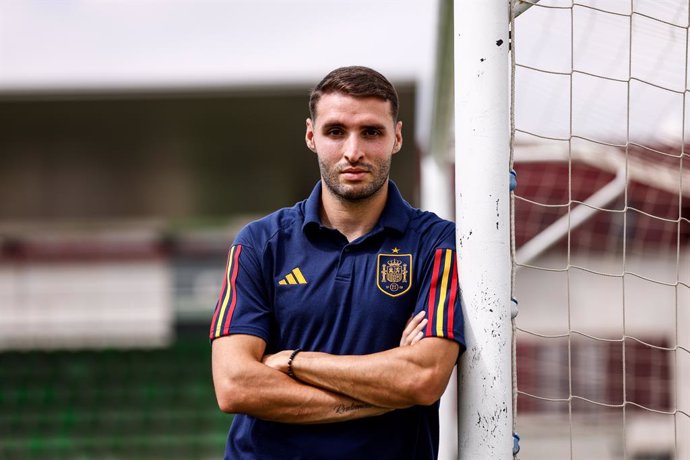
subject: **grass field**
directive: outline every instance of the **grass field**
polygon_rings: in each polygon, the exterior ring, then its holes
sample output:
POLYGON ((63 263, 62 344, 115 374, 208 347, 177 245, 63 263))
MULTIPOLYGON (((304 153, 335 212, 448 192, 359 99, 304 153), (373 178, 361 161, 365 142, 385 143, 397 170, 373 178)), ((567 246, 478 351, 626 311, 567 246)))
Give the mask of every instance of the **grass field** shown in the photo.
POLYGON ((210 348, 204 334, 189 338, 180 338, 169 348, 148 350, 61 351, 0 352, 0 458, 4 460, 58 459, 185 459, 218 458, 222 453, 231 417, 220 412, 216 405, 210 374, 210 348))

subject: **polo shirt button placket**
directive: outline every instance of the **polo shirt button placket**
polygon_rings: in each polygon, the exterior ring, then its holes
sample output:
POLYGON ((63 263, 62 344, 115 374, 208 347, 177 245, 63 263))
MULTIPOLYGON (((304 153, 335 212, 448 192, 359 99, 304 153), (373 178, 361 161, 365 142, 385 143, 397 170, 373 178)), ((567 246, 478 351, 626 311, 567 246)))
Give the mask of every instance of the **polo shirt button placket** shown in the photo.
POLYGON ((352 257, 350 256, 352 252, 352 247, 348 244, 342 249, 339 261, 338 267, 337 278, 343 280, 351 280, 352 264, 352 257))

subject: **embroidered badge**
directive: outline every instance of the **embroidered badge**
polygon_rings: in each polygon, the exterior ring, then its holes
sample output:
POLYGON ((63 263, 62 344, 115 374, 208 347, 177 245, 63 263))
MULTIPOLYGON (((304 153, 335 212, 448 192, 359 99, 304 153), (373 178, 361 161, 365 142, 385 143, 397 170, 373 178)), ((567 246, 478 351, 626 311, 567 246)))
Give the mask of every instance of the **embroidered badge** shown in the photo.
POLYGON ((399 254, 395 250, 393 254, 378 254, 377 263, 377 286, 381 291, 390 296, 395 297, 403 294, 411 288, 412 266, 412 254, 399 254))

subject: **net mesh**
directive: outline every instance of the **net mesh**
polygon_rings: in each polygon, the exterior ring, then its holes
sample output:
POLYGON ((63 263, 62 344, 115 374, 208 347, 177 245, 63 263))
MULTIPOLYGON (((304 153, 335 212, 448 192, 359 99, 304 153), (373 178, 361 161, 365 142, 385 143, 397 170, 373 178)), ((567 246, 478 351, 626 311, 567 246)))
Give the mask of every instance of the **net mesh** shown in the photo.
POLYGON ((514 198, 514 292, 521 305, 516 324, 516 364, 517 424, 524 458, 641 459, 690 459, 690 289, 690 182, 688 78, 689 1, 676 0, 633 1, 541 0, 512 22, 513 52, 513 165, 519 179, 514 198))

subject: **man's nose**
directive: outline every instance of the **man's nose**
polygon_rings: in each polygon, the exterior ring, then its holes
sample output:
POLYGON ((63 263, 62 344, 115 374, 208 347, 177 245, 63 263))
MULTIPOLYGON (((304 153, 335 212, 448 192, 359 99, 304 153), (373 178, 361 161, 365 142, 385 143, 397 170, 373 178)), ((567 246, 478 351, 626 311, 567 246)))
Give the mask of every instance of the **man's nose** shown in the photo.
POLYGON ((354 163, 360 160, 364 155, 363 146, 361 141, 357 135, 353 134, 347 137, 348 138, 344 145, 344 150, 343 155, 349 162, 354 163))

